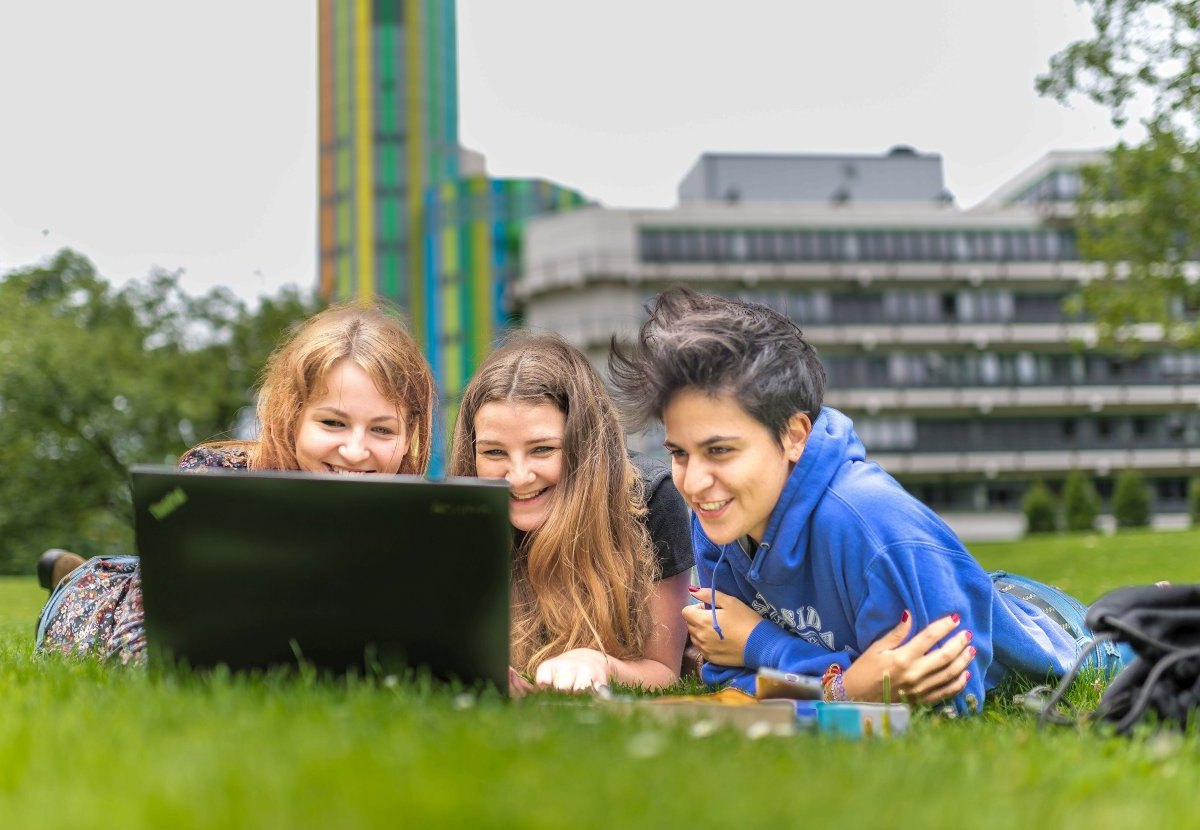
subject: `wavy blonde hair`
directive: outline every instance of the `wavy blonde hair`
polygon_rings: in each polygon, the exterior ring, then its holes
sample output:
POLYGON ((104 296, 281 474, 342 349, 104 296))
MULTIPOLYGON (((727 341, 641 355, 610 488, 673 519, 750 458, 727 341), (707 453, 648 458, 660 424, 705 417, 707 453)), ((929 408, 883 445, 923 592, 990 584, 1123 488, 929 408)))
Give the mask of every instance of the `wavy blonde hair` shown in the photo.
POLYGON ((409 449, 401 463, 398 473, 423 474, 429 465, 435 392, 433 376, 429 365, 397 312, 385 306, 334 305, 298 324, 274 349, 263 370, 257 408, 261 431, 257 442, 221 442, 220 446, 240 445, 246 450, 249 468, 263 470, 295 470, 300 468, 295 451, 299 420, 307 403, 325 391, 325 381, 332 367, 341 360, 350 360, 370 377, 378 391, 400 412, 409 436, 409 449))
POLYGON ((476 476, 475 417, 487 403, 551 404, 564 414, 566 421, 562 453, 563 467, 545 524, 520 538, 513 557, 511 662, 519 671, 532 672, 543 660, 574 648, 589 647, 622 659, 641 658, 650 635, 649 599, 659 572, 652 545, 642 520, 645 510, 640 476, 629 460, 615 408, 597 372, 583 354, 556 335, 520 333, 512 336, 485 360, 464 393, 455 427, 449 469, 451 475, 476 476))

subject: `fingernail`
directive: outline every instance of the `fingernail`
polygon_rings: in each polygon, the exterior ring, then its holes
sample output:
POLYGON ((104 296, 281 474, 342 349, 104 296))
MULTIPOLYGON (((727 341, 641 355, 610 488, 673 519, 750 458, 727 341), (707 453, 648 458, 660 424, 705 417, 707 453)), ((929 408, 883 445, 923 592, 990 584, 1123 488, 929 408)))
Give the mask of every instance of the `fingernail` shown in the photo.
POLYGON ((970 643, 971 642, 973 638, 973 634, 970 630, 966 631, 966 642, 970 643))
POLYGON ((966 671, 965 674, 965 680, 969 680, 971 675, 970 671, 966 671))
POLYGON ((951 618, 954 623, 957 624, 960 622, 960 615, 956 612, 951 614, 951 618))
POLYGON ((904 610, 901 619, 901 623, 907 623, 910 618, 910 614, 908 610, 904 610))
POLYGON ((972 646, 970 647, 969 648, 969 656, 973 658, 977 652, 976 648, 972 646))
POLYGON ((689 592, 694 593, 698 592, 700 590, 698 586, 690 585, 688 588, 689 592))

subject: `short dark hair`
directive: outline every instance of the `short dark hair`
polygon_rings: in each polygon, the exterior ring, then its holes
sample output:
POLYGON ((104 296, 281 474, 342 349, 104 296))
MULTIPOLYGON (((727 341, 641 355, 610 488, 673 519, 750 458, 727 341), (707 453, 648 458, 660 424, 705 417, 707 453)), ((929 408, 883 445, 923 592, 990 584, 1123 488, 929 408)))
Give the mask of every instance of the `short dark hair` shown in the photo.
POLYGON ((763 305, 697 292, 679 285, 665 291, 645 306, 650 318, 642 325, 636 343, 626 350, 613 338, 608 367, 615 395, 632 428, 641 429, 653 420, 661 420, 662 412, 674 394, 689 387, 711 395, 730 394, 752 416, 780 440, 792 415, 803 412, 815 421, 821 410, 826 374, 814 348, 791 319, 763 305))

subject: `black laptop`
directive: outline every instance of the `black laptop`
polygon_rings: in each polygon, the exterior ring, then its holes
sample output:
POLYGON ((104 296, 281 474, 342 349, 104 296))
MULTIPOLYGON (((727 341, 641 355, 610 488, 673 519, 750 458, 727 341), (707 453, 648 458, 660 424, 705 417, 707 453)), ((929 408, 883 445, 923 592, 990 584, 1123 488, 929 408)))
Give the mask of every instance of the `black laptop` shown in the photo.
POLYGON ((468 684, 486 682, 506 691, 509 656, 509 589, 512 534, 506 482, 480 479, 427 480, 408 476, 362 476, 210 470, 184 472, 172 467, 136 466, 132 471, 136 540, 141 561, 146 635, 151 663, 208 667, 223 664, 237 670, 306 662, 321 669, 392 673, 412 668, 468 684))

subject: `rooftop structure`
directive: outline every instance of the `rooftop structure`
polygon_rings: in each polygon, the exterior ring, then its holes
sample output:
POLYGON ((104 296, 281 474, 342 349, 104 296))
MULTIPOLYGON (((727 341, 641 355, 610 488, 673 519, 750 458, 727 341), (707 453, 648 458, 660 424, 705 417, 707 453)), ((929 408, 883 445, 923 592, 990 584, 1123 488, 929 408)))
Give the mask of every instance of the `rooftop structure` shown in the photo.
POLYGON ((683 205, 700 202, 772 202, 825 204, 876 203, 939 203, 952 201, 952 197, 945 188, 941 156, 934 154, 923 154, 899 144, 883 156, 838 154, 803 155, 704 153, 685 176, 678 188, 679 202, 683 205))

